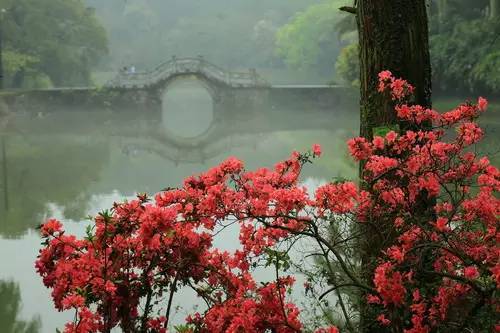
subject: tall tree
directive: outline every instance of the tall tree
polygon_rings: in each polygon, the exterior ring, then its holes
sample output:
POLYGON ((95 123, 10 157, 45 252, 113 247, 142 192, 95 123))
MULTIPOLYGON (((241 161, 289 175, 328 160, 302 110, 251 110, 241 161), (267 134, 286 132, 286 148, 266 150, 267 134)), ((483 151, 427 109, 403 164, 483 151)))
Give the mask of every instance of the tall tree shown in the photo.
POLYGON ((490 18, 493 19, 497 19, 500 14, 500 0, 490 0, 490 18))
POLYGON ((446 19, 447 12, 448 6, 448 0, 437 0, 437 8, 439 20, 439 24, 442 25, 446 19))
POLYGON ((341 12, 339 14, 338 8, 341 1, 337 0, 331 0, 323 3, 313 5, 303 12, 298 13, 285 25, 279 29, 276 35, 276 50, 279 55, 283 57, 287 65, 293 68, 304 70, 314 70, 321 74, 327 72, 330 76, 334 67, 333 64, 340 50, 341 46, 339 33, 337 27, 342 18, 341 12))
POLYGON ((5 9, 2 22, 4 61, 7 85, 16 88, 28 88, 52 84, 56 86, 83 85, 89 85, 91 80, 90 73, 99 64, 100 60, 107 52, 107 39, 106 32, 97 19, 93 9, 86 7, 84 2, 80 0, 0 0, 0 7, 5 9))
POLYGON ((386 0, 374 2, 367 0, 361 0, 358 5, 358 19, 361 77, 361 136, 372 139, 373 128, 397 124, 396 115, 387 99, 377 92, 378 86, 378 73, 384 70, 391 70, 394 75, 405 78, 416 87, 415 96, 415 102, 424 106, 431 106, 431 71, 429 50, 427 16, 426 11, 425 0, 386 0))
MULTIPOLYGON (((414 94, 416 103, 427 107, 431 106, 431 71, 428 34, 428 20, 426 8, 426 0, 359 0, 356 8, 343 8, 357 14, 357 20, 359 36, 359 44, 361 109, 360 134, 367 139, 371 140, 378 129, 384 130, 390 128, 405 128, 404 124, 398 122, 394 109, 390 100, 378 92, 378 74, 385 70, 390 70, 395 76, 407 79, 416 89, 414 94)), ((362 269, 368 283, 372 282, 372 273, 378 257, 386 246, 394 240, 391 238, 393 221, 382 221, 376 220, 372 225, 378 229, 378 233, 385 237, 374 237, 373 231, 367 232, 361 243, 362 269)), ((379 327, 371 327, 374 318, 368 307, 364 306, 364 297, 362 297, 361 316, 361 330, 365 332, 381 332, 379 327)))

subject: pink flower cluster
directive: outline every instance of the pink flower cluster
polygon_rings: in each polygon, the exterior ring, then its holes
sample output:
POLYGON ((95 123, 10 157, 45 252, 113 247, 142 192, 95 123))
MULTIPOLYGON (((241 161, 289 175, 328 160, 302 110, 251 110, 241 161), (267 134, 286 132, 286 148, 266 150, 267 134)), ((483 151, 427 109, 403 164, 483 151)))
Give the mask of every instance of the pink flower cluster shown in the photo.
POLYGON ((385 225, 384 221, 393 222, 396 241, 387 244, 387 249, 381 253, 378 265, 374 272, 374 284, 376 292, 369 295, 368 302, 381 308, 380 325, 390 325, 408 333, 427 333, 437 329, 448 330, 458 323, 465 326, 468 320, 476 320, 472 308, 482 312, 482 316, 490 319, 489 328, 494 331, 500 304, 496 295, 500 287, 500 262, 499 231, 500 201, 497 194, 500 188, 500 171, 485 157, 479 157, 468 148, 482 139, 484 133, 475 121, 487 107, 487 101, 481 97, 477 104, 467 103, 443 114, 417 105, 404 104, 413 90, 410 85, 386 71, 380 74, 380 92, 388 91, 396 102, 395 111, 402 122, 412 129, 399 133, 392 132, 383 137, 375 137, 371 142, 363 138, 352 139, 349 143, 351 154, 354 158, 365 163, 363 176, 372 200, 361 215, 369 223, 385 225), (401 318, 409 318, 409 324, 401 323, 401 318), (460 313, 460 319, 456 319, 456 313, 460 313))
MULTIPOLYGON (((162 191, 152 200, 143 194, 133 201, 115 204, 112 210, 98 215, 86 238, 80 239, 65 233, 60 222, 51 219, 40 228, 46 242, 36 262, 36 269, 49 289, 58 310, 75 309, 76 320, 66 325, 65 333, 108 332, 116 326, 127 332, 166 333, 170 321, 172 299, 180 287, 190 287, 207 306, 206 312, 189 315, 186 327, 192 332, 220 333, 225 332, 301 332, 305 330, 300 320, 298 307, 287 299, 287 292, 294 284, 291 276, 277 276, 275 281, 259 285, 252 275, 252 268, 276 245, 285 240, 299 236, 312 238, 333 253, 342 243, 329 243, 329 235, 318 234, 319 228, 336 222, 340 216, 385 232, 390 225, 392 236, 380 254, 367 287, 343 261, 341 255, 336 257, 349 280, 346 284, 360 287, 367 292, 368 301, 379 313, 380 326, 392 325, 407 333, 423 333, 447 329, 456 319, 454 315, 460 308, 460 317, 468 321, 479 307, 481 315, 496 318, 500 305, 495 297, 500 287, 500 264, 499 231, 500 201, 497 195, 500 185, 500 172, 485 159, 466 149, 482 138, 483 132, 474 121, 486 108, 487 102, 480 98, 477 105, 468 103, 443 114, 420 107, 401 104, 414 90, 409 84, 386 71, 380 74, 380 91, 388 91, 397 104, 395 111, 403 122, 413 124, 412 129, 400 133, 390 132, 383 137, 351 139, 347 144, 355 160, 364 162, 362 190, 351 182, 329 183, 319 187, 311 198, 298 180, 304 165, 322 154, 320 147, 316 144, 310 153, 294 154, 274 167, 245 171, 242 162, 232 157, 201 175, 187 178, 181 188, 162 191), (233 252, 222 252, 212 246, 214 236, 227 222, 238 222, 240 248, 233 252), (458 128, 454 137, 449 134, 451 128, 458 128)), ((337 333, 336 327, 320 328, 316 333, 337 333)))
MULTIPOLYGON (((102 213, 95 218, 93 228, 84 240, 65 234, 59 221, 51 219, 40 230, 47 243, 36 262, 36 268, 46 286, 51 289, 55 306, 59 310, 75 309, 77 319, 64 327, 67 333, 107 332, 116 326, 126 332, 167 332, 171 303, 170 299, 181 286, 190 287, 209 307, 203 314, 197 313, 188 317, 187 322, 192 332, 302 332, 302 324, 299 319, 299 309, 287 300, 287 292, 295 281, 289 276, 280 277, 275 281, 259 286, 252 276, 250 268, 264 250, 290 234, 280 226, 297 230, 303 229, 307 220, 297 215, 289 216, 293 211, 298 211, 314 201, 308 199, 306 188, 296 186, 304 155, 295 154, 288 160, 277 164, 274 170, 262 169, 252 172, 244 172, 242 163, 234 158, 230 158, 202 175, 186 179, 182 188, 168 190, 157 194, 152 202, 146 195, 140 195, 137 200, 115 204, 111 211, 102 213), (239 219, 241 228, 240 235, 241 249, 232 253, 220 251, 212 246, 213 238, 219 225, 229 219, 239 219), (153 304, 167 303, 160 316, 154 311, 153 304), (257 222, 263 217, 271 227, 266 227, 257 222)), ((317 144, 308 158, 314 158, 322 153, 317 144)), ((319 332, 335 332, 333 327, 319 332)))

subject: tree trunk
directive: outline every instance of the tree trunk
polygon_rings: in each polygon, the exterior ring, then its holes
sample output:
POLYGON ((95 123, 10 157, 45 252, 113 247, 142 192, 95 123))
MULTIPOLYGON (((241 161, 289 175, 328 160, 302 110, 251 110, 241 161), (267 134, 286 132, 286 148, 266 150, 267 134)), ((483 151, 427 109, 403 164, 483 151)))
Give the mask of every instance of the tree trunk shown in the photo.
POLYGON ((12 79, 12 87, 15 88, 23 88, 25 79, 25 74, 26 72, 24 68, 19 69, 14 75, 12 79))
POLYGON ((361 135, 371 140, 373 128, 381 126, 397 124, 397 118, 392 106, 377 90, 378 86, 378 73, 384 70, 391 70, 394 75, 405 79, 415 86, 415 102, 425 106, 431 106, 431 74, 429 50, 427 17, 426 13, 425 0, 360 0, 358 7, 358 21, 360 52, 361 110, 361 135))
POLYGON ((448 6, 448 0, 437 0, 438 12, 438 16, 439 28, 441 31, 443 25, 445 21, 447 16, 448 6))
POLYGON ((8 178, 7 162, 6 143, 6 135, 3 135, 1 144, 2 148, 2 160, 3 182, 4 202, 4 206, 5 212, 9 212, 9 199, 8 178))
POLYGON ((490 19, 497 19, 500 15, 500 0, 490 0, 490 19))
MULTIPOLYGON (((426 11, 426 0, 358 0, 357 19, 359 32, 361 97, 360 105, 361 109, 360 134, 371 141, 374 128, 399 125, 403 129, 404 124, 399 124, 394 110, 392 102, 378 92, 378 74, 384 70, 389 70, 396 76, 408 80, 415 88, 415 103, 431 107, 431 75, 428 34, 428 19, 426 11)), ((367 283, 372 284, 372 273, 381 250, 386 244, 387 239, 391 239, 393 221, 374 221, 384 236, 384 242, 371 231, 362 241, 360 245, 362 260, 362 271, 367 283)), ((361 332, 399 332, 398 323, 393 322, 393 327, 384 329, 377 325, 374 315, 365 303, 365 297, 362 297, 361 312, 361 332)))

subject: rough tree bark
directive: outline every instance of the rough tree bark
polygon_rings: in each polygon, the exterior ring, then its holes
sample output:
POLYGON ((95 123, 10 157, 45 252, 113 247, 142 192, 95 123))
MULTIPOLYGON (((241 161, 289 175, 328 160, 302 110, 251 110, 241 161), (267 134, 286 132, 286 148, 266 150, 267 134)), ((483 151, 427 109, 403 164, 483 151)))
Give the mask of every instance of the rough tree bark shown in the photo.
POLYGON ((372 138, 372 130, 376 127, 395 124, 397 119, 391 104, 377 92, 378 82, 378 73, 384 70, 390 70, 397 76, 405 78, 416 87, 415 102, 425 106, 431 106, 431 72, 429 50, 428 29, 425 0, 361 0, 358 5, 358 21, 360 52, 361 94, 361 135, 368 138, 372 138))
MULTIPOLYGON (((403 129, 405 124, 399 124, 391 102, 377 92, 378 84, 378 74, 384 70, 390 70, 395 76, 404 78, 416 87, 415 96, 415 103, 431 107, 431 69, 429 51, 428 28, 428 19, 425 0, 358 0, 356 13, 359 33, 361 86, 360 90, 361 98, 360 104, 361 118, 360 134, 367 139, 372 139, 374 129, 381 127, 391 127, 398 125, 403 129)), ((362 271, 367 283, 372 283, 372 274, 376 259, 380 255, 381 251, 391 240, 392 221, 373 221, 377 226, 383 237, 375 237, 376 233, 368 231, 361 243, 362 271)), ((362 297, 360 331, 365 332, 385 332, 377 323, 374 316, 364 302, 365 297, 362 297)), ((391 328, 387 328, 387 332, 400 332, 395 324, 391 328)))

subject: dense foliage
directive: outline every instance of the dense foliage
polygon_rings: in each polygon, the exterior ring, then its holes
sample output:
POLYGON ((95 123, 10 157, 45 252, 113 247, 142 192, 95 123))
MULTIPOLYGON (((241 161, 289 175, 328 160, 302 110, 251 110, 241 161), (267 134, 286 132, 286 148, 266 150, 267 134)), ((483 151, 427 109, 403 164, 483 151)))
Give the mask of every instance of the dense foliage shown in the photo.
POLYGON ((490 11, 493 2, 498 0, 472 2, 461 0, 454 0, 435 8, 431 17, 431 30, 430 34, 431 50, 434 80, 438 89, 451 93, 477 91, 497 92, 500 87, 500 41, 498 37, 500 33, 500 17, 490 11))
MULTIPOLYGON (((490 9, 495 6, 500 7, 497 0, 484 0, 471 2, 464 0, 435 0, 430 2, 429 11, 431 55, 435 89, 450 94, 482 91, 495 94, 500 88, 500 24, 499 13, 490 9)), ((347 3, 334 0, 326 0, 320 4, 313 5, 303 12, 296 15, 289 23, 278 30, 277 39, 277 49, 288 65, 298 68, 306 68, 324 71, 325 64, 335 64, 336 81, 351 85, 358 85, 359 62, 357 49, 356 26, 354 15, 340 11, 339 7, 347 3)))
POLYGON ((312 70, 320 72, 327 70, 331 72, 333 69, 334 62, 340 50, 340 40, 334 37, 338 35, 336 27, 341 17, 338 9, 342 1, 327 1, 327 2, 311 6, 306 11, 297 13, 290 22, 279 29, 276 36, 276 46, 278 54, 284 58, 288 66, 305 70, 312 70))
MULTIPOLYGON (((348 84, 357 84, 356 26, 352 15, 338 9, 347 2, 338 0, 324 0, 318 3, 311 0, 274 0, 259 4, 233 0, 230 7, 222 0, 208 3, 163 1, 119 0, 100 1, 94 0, 41 0, 0 0, 0 8, 7 10, 2 15, 4 42, 4 59, 8 86, 25 87, 55 85, 88 85, 92 72, 100 64, 99 71, 112 71, 133 64, 140 69, 150 68, 173 56, 194 56, 201 55, 223 66, 234 67, 256 67, 261 69, 283 70, 285 65, 293 69, 304 70, 316 79, 330 78, 348 84), (107 52, 107 33, 110 37, 110 55, 105 62, 101 61, 107 52)), ((499 7, 498 0, 483 0, 471 2, 464 0, 435 0, 430 2, 430 36, 435 88, 447 93, 476 92, 495 92, 499 90, 500 65, 499 45, 500 22, 497 11, 490 9, 499 7)))
MULTIPOLYGON (((289 300, 287 293, 295 279, 285 273, 291 262, 287 251, 281 251, 279 245, 291 240, 289 251, 299 237, 309 239, 317 252, 311 257, 320 258, 331 270, 327 285, 306 283, 305 290, 323 289, 320 299, 335 291, 340 302, 351 289, 359 289, 378 312, 378 331, 420 333, 478 328, 483 332, 491 332, 496 326, 500 277, 499 221, 500 201, 496 196, 500 187, 500 171, 468 148, 481 140, 483 132, 474 120, 487 108, 487 101, 480 98, 477 104, 466 103, 451 111, 441 114, 417 105, 405 104, 414 88, 403 80, 394 78, 389 71, 380 74, 380 91, 395 103, 395 112, 408 129, 400 133, 391 131, 368 142, 365 138, 354 138, 348 142, 352 156, 364 165, 364 190, 347 181, 338 181, 321 185, 312 196, 298 181, 302 168, 322 153, 316 144, 311 153, 296 154, 272 168, 246 172, 241 161, 232 157, 204 174, 187 178, 181 188, 169 189, 157 194, 152 201, 145 195, 139 195, 137 200, 115 204, 112 210, 99 214, 83 239, 65 233, 59 220, 50 219, 40 230, 46 242, 35 265, 46 286, 51 289, 57 310, 76 310, 75 321, 66 325, 66 332, 108 332, 118 325, 125 332, 166 332, 171 314, 173 296, 183 287, 191 288, 206 305, 206 310, 189 316, 186 325, 177 329, 183 332, 301 332, 316 329, 302 325, 298 307, 289 300), (357 267, 357 241, 356 226, 370 226, 370 233, 384 241, 384 248, 374 266, 372 282, 363 280, 357 267), (239 224, 240 248, 233 252, 219 250, 213 246, 214 237, 229 224, 239 224), (251 272, 262 263, 275 269, 275 281, 258 284, 251 272), (331 225, 346 225, 342 232, 332 236, 331 225), (391 224, 393 235, 381 234, 391 224), (447 130, 454 128, 455 136, 447 130)), ((347 331, 354 331, 356 325, 347 307, 342 306, 347 331)), ((317 332, 336 332, 337 328, 331 327, 317 332)))
POLYGON ((368 295, 368 302, 383 309, 377 320, 392 332, 464 331, 471 329, 482 332, 490 332, 498 328, 498 290, 500 286, 500 250, 498 246, 500 201, 496 196, 500 187, 500 171, 491 165, 487 157, 480 157, 468 148, 480 141, 484 133, 474 120, 487 108, 487 101, 480 97, 478 104, 466 103, 444 114, 416 105, 408 105, 404 102, 411 97, 413 87, 402 80, 393 78, 390 72, 382 72, 380 76, 380 91, 389 92, 396 105, 395 110, 403 125, 410 129, 400 136, 391 130, 382 141, 378 136, 371 143, 361 138, 352 140, 349 144, 356 159, 365 162, 364 178, 373 200, 366 219, 375 225, 394 226, 378 230, 392 230, 393 234, 379 234, 385 247, 374 273, 373 281, 378 294, 368 295), (452 137, 451 128, 457 132, 452 137))
POLYGON ((92 9, 86 7, 81 0, 0 0, 0 8, 4 9, 1 19, 2 28, 4 64, 7 80, 6 85, 17 88, 23 87, 55 85, 55 86, 82 85, 89 84, 91 71, 107 51, 107 43, 106 32, 97 20, 92 9))
POLYGON ((296 11, 313 4, 314 0, 272 0, 260 2, 249 2, 245 0, 184 1, 166 0, 152 0, 148 1, 138 0, 110 0, 106 1, 94 0, 86 0, 89 5, 96 8, 96 11, 109 33, 111 53, 108 66, 110 70, 133 64, 142 69, 151 68, 175 55, 179 57, 185 57, 201 55, 218 65, 236 68, 267 67, 282 67, 282 62, 274 55, 276 30, 288 20, 296 11))
POLYGON ((352 43, 342 49, 337 60, 335 64, 336 74, 343 80, 345 84, 352 86, 359 86, 360 69, 359 68, 359 47, 358 43, 352 43))

